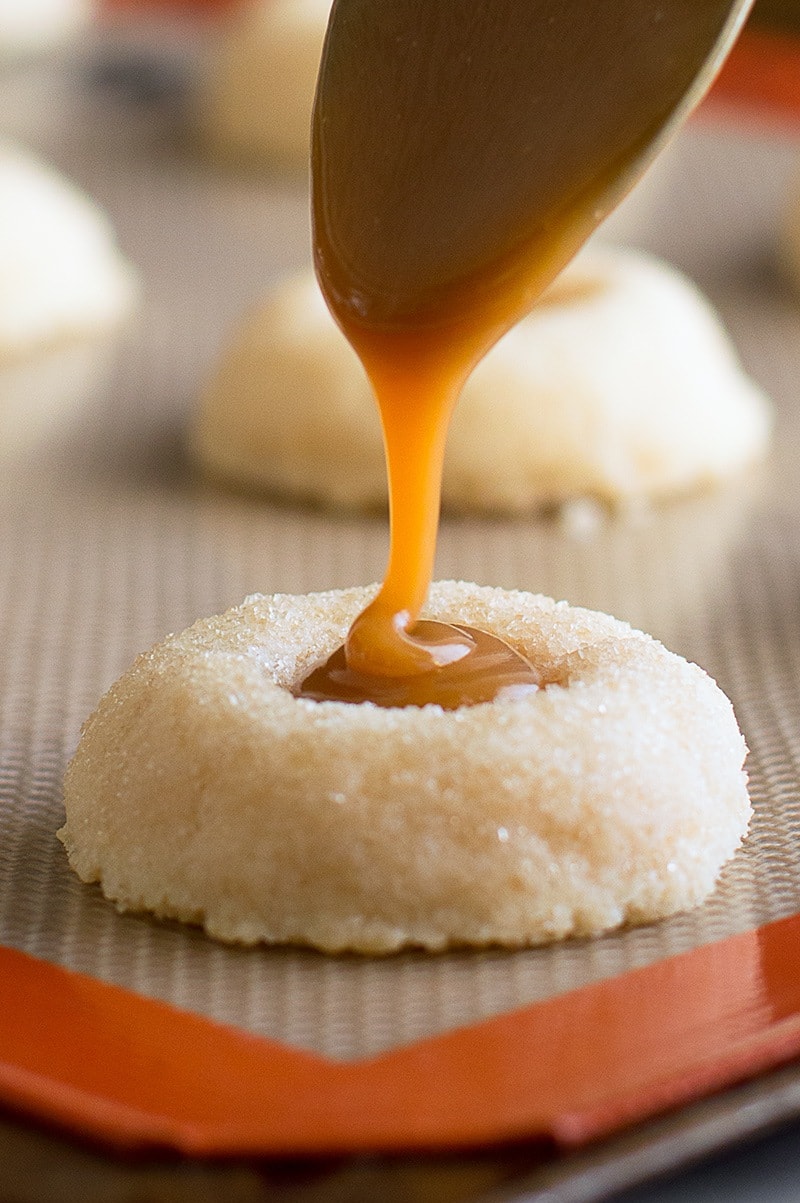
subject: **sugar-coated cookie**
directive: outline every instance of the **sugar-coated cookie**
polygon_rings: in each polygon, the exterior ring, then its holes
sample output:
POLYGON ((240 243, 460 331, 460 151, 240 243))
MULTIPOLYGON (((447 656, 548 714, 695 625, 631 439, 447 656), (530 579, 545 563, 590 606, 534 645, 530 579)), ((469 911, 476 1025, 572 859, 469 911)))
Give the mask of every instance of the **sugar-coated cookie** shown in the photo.
POLYGON ((742 765, 746 750, 728 699, 705 673, 648 637, 605 615, 532 595, 445 581, 432 587, 427 614, 493 631, 560 681, 530 696, 448 711, 435 707, 394 709, 296 699, 290 689, 335 648, 373 591, 360 589, 302 596, 255 596, 223 615, 205 619, 141 656, 105 696, 85 728, 65 781, 66 824, 60 833, 75 871, 87 882, 97 881, 119 907, 202 924, 210 934, 228 941, 308 944, 329 951, 389 952, 408 945, 437 950, 451 945, 534 944, 656 919, 702 902, 747 829, 750 808, 742 765))
POLYGON ((309 158, 311 116, 319 64, 332 0, 250 0, 234 12, 210 57, 198 95, 198 118, 202 136, 215 151, 228 158, 269 165, 277 163, 305 167, 309 158))
MULTIPOLYGON (((763 455, 769 438, 770 412, 764 397, 743 372, 729 340, 706 300, 678 272, 642 254, 606 248, 586 250, 565 272, 541 304, 492 349, 468 381, 453 417, 444 465, 443 502, 452 509, 520 512, 586 495, 617 503, 683 492, 721 481, 763 455)), ((370 507, 383 504, 386 492, 383 452, 376 408, 362 367, 330 316, 311 274, 286 281, 243 326, 220 362, 200 404, 191 435, 192 454, 208 473, 233 484, 333 506, 370 507)))
POLYGON ((30 154, 0 140, 0 368, 31 353, 89 335, 104 333, 117 326, 132 306, 136 289, 134 273, 118 251, 110 224, 97 206, 57 173, 30 154))

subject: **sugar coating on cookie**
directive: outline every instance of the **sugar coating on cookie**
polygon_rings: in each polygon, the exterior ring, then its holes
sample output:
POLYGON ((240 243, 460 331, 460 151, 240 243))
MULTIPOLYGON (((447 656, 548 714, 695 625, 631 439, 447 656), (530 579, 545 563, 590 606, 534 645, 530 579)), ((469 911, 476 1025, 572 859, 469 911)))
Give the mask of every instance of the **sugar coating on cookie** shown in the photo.
MULTIPOLYGON (((710 306, 690 283, 669 267, 637 252, 590 248, 566 271, 542 303, 505 336, 475 369, 456 408, 447 442, 442 501, 451 509, 520 512, 590 495, 611 504, 695 490, 734 475, 764 454, 769 438, 770 410, 762 394, 743 372, 730 342, 710 306)), ((229 483, 337 507, 375 507, 386 502, 385 471, 379 421, 368 383, 357 358, 334 323, 310 274, 286 282, 246 323, 223 356, 200 403, 191 434, 191 452, 206 472, 229 483)))
POLYGON ((12 144, 0 141, 0 365, 43 348, 114 329, 131 309, 136 291, 135 275, 118 250, 110 223, 94 203, 47 165, 12 144))
POLYGON ((306 167, 310 153, 311 115, 323 43, 332 0, 252 0, 236 9, 210 55, 205 76, 198 90, 197 104, 199 129, 206 142, 223 156, 266 165, 282 164, 306 167))
POLYGON ((453 945, 529 945, 657 919, 702 902, 744 835, 751 815, 743 766, 746 749, 728 699, 702 670, 617 620, 535 595, 442 581, 431 588, 427 616, 491 630, 562 681, 530 696, 447 711, 435 706, 390 709, 297 699, 289 690, 336 647, 374 590, 358 589, 300 596, 255 596, 222 615, 202 620, 143 655, 107 693, 86 725, 65 780, 66 824, 60 833, 74 870, 87 882, 97 881, 120 908, 190 921, 225 941, 308 944, 329 951, 385 953, 410 945, 437 950, 453 945))

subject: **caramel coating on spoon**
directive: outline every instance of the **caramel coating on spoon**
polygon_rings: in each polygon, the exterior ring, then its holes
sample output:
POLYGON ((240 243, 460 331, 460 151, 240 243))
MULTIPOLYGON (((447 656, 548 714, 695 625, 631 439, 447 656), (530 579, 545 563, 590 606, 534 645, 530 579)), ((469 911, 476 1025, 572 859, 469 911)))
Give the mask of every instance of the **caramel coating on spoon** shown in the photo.
POLYGON ((376 394, 383 426, 389 476, 391 545, 384 586, 349 634, 345 655, 352 671, 379 679, 432 673, 439 667, 438 651, 409 634, 425 600, 433 569, 443 456, 449 417, 469 372, 503 333, 523 315, 635 178, 732 19, 730 0, 672 0, 668 3, 616 0, 594 16, 583 0, 491 0, 466 7, 457 0, 336 1, 325 44, 313 122, 312 170, 315 264, 329 307, 364 364, 376 394))

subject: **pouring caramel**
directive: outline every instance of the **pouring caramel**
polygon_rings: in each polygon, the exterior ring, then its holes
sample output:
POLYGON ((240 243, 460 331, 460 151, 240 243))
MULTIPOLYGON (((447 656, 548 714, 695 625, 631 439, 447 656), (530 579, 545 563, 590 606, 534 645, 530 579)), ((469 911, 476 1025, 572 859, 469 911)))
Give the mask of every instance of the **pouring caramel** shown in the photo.
POLYGON ((387 570, 380 593, 353 624, 344 646, 300 684, 300 696, 401 705, 435 702, 449 707, 491 700, 508 687, 534 689, 543 683, 537 669, 500 640, 461 627, 417 622, 432 578, 445 440, 452 410, 469 372, 497 340, 530 308, 597 225, 641 174, 670 131, 705 91, 750 7, 749 0, 474 0, 335 0, 323 53, 313 121, 312 180, 315 266, 328 306, 367 370, 376 396, 383 428, 389 484, 391 539, 387 570))

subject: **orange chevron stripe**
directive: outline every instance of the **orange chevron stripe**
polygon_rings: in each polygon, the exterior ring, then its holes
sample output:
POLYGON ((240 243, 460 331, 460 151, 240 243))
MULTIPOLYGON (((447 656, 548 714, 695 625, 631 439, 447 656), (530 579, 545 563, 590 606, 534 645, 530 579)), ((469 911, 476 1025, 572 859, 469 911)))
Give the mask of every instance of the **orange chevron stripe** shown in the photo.
POLYGON ((341 1063, 246 1034, 8 949, 0 949, 0 1104, 124 1150, 160 1147, 194 1155, 308 1155, 378 1151, 438 1150, 541 1138, 571 1147, 800 1056, 800 915, 590 987, 360 1062, 341 1063))

